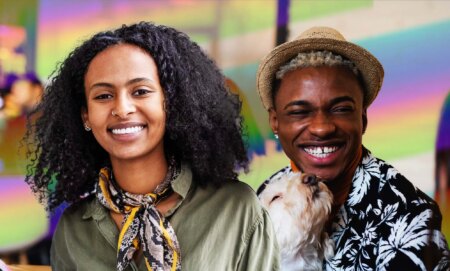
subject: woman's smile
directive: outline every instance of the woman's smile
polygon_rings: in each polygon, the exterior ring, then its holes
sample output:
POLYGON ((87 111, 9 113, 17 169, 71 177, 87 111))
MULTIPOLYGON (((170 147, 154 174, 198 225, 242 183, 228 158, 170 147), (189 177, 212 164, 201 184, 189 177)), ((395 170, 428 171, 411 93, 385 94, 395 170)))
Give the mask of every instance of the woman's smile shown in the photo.
POLYGON ((115 125, 111 128, 108 128, 108 132, 110 132, 113 139, 120 142, 129 142, 131 143, 139 139, 145 132, 145 128, 146 130, 147 126, 143 124, 135 124, 132 123, 128 124, 121 124, 115 125))

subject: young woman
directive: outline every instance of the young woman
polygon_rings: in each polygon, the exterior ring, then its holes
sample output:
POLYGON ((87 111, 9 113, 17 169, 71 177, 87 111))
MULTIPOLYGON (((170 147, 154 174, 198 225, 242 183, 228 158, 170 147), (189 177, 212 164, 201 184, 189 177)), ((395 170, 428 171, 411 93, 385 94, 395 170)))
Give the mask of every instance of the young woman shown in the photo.
POLYGON ((168 27, 144 22, 110 31, 98 33, 74 50, 60 66, 45 92, 43 100, 34 113, 36 119, 27 136, 34 140, 27 145, 36 147, 28 150, 31 162, 26 180, 51 211, 65 202, 71 206, 64 212, 54 236, 51 253, 52 267, 57 270, 278 270, 278 250, 270 221, 250 188, 237 180, 236 169, 248 167, 248 161, 242 137, 242 123, 239 99, 226 89, 223 76, 213 62, 186 35, 168 27))

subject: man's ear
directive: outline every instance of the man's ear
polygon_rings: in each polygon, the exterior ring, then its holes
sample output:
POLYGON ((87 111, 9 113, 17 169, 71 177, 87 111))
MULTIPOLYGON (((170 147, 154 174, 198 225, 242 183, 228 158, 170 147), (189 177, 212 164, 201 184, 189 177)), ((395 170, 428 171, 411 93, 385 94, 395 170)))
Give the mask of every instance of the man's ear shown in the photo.
POLYGON ((276 112, 274 108, 273 107, 269 109, 269 123, 274 134, 278 134, 278 121, 276 112))
POLYGON ((363 111, 362 116, 362 120, 363 126, 362 133, 364 134, 367 128, 368 123, 367 114, 367 108, 364 108, 363 111))

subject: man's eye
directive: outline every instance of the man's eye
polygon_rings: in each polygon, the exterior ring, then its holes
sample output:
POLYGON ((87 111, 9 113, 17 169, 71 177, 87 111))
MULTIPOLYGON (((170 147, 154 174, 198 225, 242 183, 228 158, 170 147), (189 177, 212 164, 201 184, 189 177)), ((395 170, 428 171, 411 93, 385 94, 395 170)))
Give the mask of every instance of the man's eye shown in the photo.
POLYGON ((305 115, 309 114, 310 111, 308 110, 294 110, 289 112, 288 111, 288 115, 305 115))
POLYGON ((94 99, 99 100, 109 99, 113 97, 112 96, 111 94, 102 94, 95 96, 94 99))
POLYGON ((133 94, 135 96, 139 96, 147 94, 151 92, 150 90, 146 89, 138 89, 134 91, 133 94))
POLYGON ((334 112, 341 113, 352 112, 354 111, 353 107, 347 106, 342 106, 334 108, 333 109, 332 111, 334 112))

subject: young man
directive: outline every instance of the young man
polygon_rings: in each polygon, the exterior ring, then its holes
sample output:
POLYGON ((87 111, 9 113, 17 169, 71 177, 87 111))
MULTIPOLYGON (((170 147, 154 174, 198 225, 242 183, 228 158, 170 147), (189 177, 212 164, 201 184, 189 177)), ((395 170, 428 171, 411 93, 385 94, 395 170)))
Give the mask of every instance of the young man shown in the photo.
POLYGON ((367 109, 376 97, 382 85, 384 71, 378 60, 370 53, 361 47, 349 42, 336 30, 324 27, 315 27, 306 31, 293 41, 282 44, 271 51, 261 63, 257 76, 257 86, 263 105, 269 112, 270 124, 284 151, 291 161, 291 165, 279 171, 263 183, 259 189, 258 194, 282 175, 292 171, 299 171, 314 174, 325 180, 334 197, 334 204, 327 230, 336 244, 335 256, 323 265, 328 270, 446 270, 450 268, 448 246, 441 232, 441 214, 435 202, 415 187, 393 167, 372 155, 362 144, 362 136, 367 126, 367 109))

